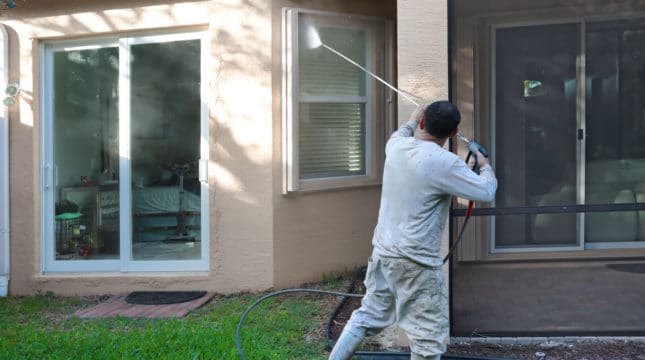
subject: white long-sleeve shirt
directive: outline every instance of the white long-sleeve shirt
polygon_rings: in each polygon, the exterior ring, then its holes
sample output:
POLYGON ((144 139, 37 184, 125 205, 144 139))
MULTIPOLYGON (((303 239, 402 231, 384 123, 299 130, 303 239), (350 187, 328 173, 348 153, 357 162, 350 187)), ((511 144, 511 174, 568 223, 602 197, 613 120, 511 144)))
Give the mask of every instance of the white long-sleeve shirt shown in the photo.
POLYGON ((497 187, 497 181, 493 170, 490 165, 481 166, 479 175, 475 174, 462 159, 455 154, 444 149, 434 142, 416 139, 413 135, 418 122, 411 120, 396 131, 387 142, 379 216, 373 239, 374 254, 387 257, 406 258, 423 265, 435 267, 443 265, 440 253, 442 235, 453 195, 475 201, 488 202, 493 201, 497 187))

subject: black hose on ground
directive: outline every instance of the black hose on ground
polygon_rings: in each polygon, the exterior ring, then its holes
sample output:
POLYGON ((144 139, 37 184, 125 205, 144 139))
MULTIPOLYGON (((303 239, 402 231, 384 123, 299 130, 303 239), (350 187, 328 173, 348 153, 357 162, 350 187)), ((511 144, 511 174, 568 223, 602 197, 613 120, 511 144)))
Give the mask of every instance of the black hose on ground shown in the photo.
MULTIPOLYGON (((247 360, 242 350, 241 343, 241 329, 244 321, 253 308, 265 300, 279 295, 291 293, 311 293, 322 294, 346 297, 362 298, 365 294, 355 294, 315 289, 295 288, 272 292, 259 298, 255 301, 245 310, 238 323, 236 331, 236 345, 238 353, 242 360, 247 360)), ((363 360, 380 359, 402 359, 408 359, 411 353, 397 353, 379 352, 359 351, 354 354, 363 360)), ((454 355, 447 354, 443 354, 441 359, 450 360, 514 360, 501 358, 454 355)))
MULTIPOLYGON (((331 314, 328 321, 326 329, 326 336, 328 340, 333 341, 331 331, 334 324, 334 321, 340 312, 340 311, 346 304, 350 297, 342 297, 341 303, 339 303, 331 314)), ((353 293, 355 289, 356 284, 360 278, 364 278, 367 269, 366 265, 355 270, 350 284, 346 292, 347 293, 353 293)))
POLYGON ((347 297, 351 297, 362 298, 364 294, 353 294, 331 291, 312 289, 294 288, 292 289, 287 289, 270 293, 261 297, 251 304, 246 310, 241 317, 239 322, 237 326, 236 335, 236 344, 237 350, 242 360, 246 360, 241 347, 241 329, 244 321, 252 309, 265 300, 282 294, 303 292, 306 293, 312 293, 323 294, 347 297))

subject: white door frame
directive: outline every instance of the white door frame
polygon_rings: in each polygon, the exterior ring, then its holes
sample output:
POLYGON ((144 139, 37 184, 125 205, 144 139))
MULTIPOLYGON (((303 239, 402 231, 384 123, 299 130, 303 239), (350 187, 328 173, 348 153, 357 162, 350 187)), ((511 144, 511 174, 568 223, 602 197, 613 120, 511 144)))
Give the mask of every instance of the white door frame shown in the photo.
POLYGON ((41 55, 44 60, 41 70, 41 94, 53 93, 51 59, 53 51, 62 50, 108 47, 118 47, 120 52, 119 89, 119 128, 120 180, 119 184, 120 222, 120 259, 110 260, 55 260, 55 251, 52 238, 54 231, 53 219, 54 199, 53 192, 56 186, 56 172, 53 156, 53 145, 52 96, 42 96, 45 101, 41 107, 42 117, 45 121, 42 139, 42 187, 43 193, 42 234, 41 245, 44 255, 41 262, 43 273, 54 272, 155 272, 189 271, 194 272, 209 271, 209 220, 207 169, 209 150, 207 93, 208 89, 207 72, 208 66, 207 61, 209 52, 206 31, 188 31, 176 34, 164 34, 99 38, 92 40, 78 40, 55 42, 41 46, 41 55), (201 187, 201 260, 169 260, 163 261, 153 260, 141 261, 131 260, 132 220, 131 204, 130 143, 130 113, 129 109, 130 97, 129 70, 130 46, 134 44, 158 43, 192 39, 201 40, 201 62, 200 155, 199 168, 201 187))
MULTIPOLYGON (((9 182, 9 134, 8 111, 6 106, 1 105, 3 110, 0 113, 0 255, 0 296, 6 296, 8 293, 8 286, 10 270, 10 247, 9 249, 10 231, 9 182)), ((9 72, 8 59, 8 36, 5 27, 0 24, 0 88, 3 89, 8 85, 9 72)))

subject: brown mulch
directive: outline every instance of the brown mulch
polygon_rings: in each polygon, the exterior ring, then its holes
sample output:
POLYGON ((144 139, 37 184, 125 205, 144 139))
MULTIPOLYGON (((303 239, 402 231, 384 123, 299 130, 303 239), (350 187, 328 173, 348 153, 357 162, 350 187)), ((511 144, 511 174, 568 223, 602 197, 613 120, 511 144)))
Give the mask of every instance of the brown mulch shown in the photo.
MULTIPOLYGON (((610 341, 606 340, 599 340, 595 341, 585 341, 568 343, 548 343, 532 345, 501 345, 489 343, 477 342, 450 344, 446 354, 525 360, 645 360, 645 342, 617 340, 610 341)), ((336 341, 352 312, 360 306, 360 298, 348 298, 340 308, 337 316, 331 319, 329 330, 331 340, 336 341)), ((379 344, 368 340, 361 346, 360 350, 379 351, 392 351, 379 348, 379 344)), ((362 283, 362 278, 358 277, 351 293, 364 293, 365 289, 362 283)), ((341 303, 339 299, 332 309, 330 306, 330 317, 334 309, 341 303)), ((399 351, 409 351, 409 348, 402 347, 399 351)), ((345 280, 348 285, 352 280, 345 280)))

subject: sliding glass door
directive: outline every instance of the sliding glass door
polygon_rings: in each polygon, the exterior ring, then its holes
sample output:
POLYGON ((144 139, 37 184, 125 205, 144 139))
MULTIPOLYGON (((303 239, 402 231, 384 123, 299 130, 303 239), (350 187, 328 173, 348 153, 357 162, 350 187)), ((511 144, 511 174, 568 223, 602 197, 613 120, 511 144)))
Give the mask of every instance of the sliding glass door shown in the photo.
POLYGON ((645 213, 636 210, 618 211, 619 205, 645 202, 645 126, 645 51, 642 45, 645 40, 645 20, 637 19, 607 21, 574 21, 556 24, 513 26, 501 26, 494 29, 493 131, 496 168, 500 181, 496 207, 530 207, 529 215, 498 216, 494 221, 494 249, 498 251, 539 250, 577 250, 597 248, 620 248, 641 247, 645 242, 645 213), (583 205, 582 213, 552 212, 554 206, 583 205), (583 211, 590 205, 597 206, 591 211, 583 211), (539 209, 548 207, 549 211, 542 213, 539 209))
MULTIPOLYGON (((577 126, 576 101, 576 61, 579 50, 578 45, 579 24, 560 24, 543 26, 530 26, 518 28, 501 28, 496 30, 495 65, 495 163, 499 181, 499 189, 495 207, 514 207, 560 205, 576 203, 577 159, 578 144, 575 140, 577 126)), ((524 247, 538 245, 576 247, 579 243, 576 234, 576 214, 559 215, 554 218, 541 214, 503 216, 496 219, 495 243, 497 247, 524 247)))
POLYGON ((150 271, 195 270, 206 270, 208 263, 207 218, 207 186, 204 168, 208 154, 204 77, 204 37, 202 32, 55 43, 44 45, 43 88, 43 221, 44 269, 51 271, 150 271))

